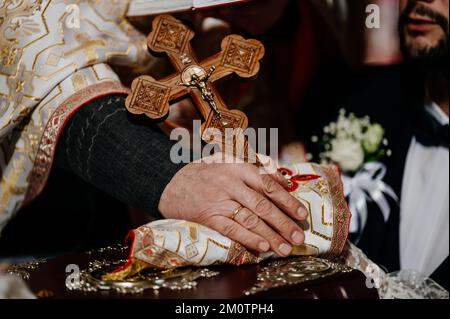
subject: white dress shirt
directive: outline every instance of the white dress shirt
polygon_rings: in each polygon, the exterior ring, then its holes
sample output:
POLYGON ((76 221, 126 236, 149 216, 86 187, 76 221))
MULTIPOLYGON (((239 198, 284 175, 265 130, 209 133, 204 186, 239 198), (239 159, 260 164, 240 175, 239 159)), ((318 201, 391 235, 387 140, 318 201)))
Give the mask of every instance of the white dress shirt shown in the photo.
MULTIPOLYGON (((415 270, 429 277, 445 260, 449 254, 449 149, 442 147, 425 147, 419 143, 413 137, 407 157, 402 189, 402 196, 400 216, 400 260, 402 269, 415 270)), ((431 102, 426 107, 427 111, 431 114, 443 125, 449 124, 449 118, 437 104, 431 102)))

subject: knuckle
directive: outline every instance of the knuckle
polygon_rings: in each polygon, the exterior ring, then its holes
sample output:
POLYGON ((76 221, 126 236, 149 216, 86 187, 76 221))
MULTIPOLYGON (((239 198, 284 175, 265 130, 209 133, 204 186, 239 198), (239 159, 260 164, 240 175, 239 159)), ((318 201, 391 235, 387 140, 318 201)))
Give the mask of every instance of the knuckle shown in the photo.
POLYGON ((279 229, 285 231, 283 232, 288 232, 294 228, 295 228, 295 223, 289 219, 286 218, 285 220, 284 218, 278 222, 278 227, 279 229))
POLYGON ((277 183, 271 176, 267 175, 261 175, 262 185, 263 183, 263 189, 265 193, 270 195, 271 194, 275 193, 277 190, 277 183))
POLYGON ((272 204, 268 199, 264 198, 263 198, 259 200, 256 205, 256 210, 260 215, 262 217, 268 217, 271 213, 272 208, 272 204))
POLYGON ((283 240, 281 236, 276 230, 269 226, 268 227, 264 229, 262 233, 263 237, 271 243, 281 243, 282 239, 283 240))
POLYGON ((292 208, 290 209, 296 210, 301 206, 302 206, 301 202, 299 201, 293 196, 287 193, 286 195, 286 199, 285 201, 287 205, 287 208, 292 208))
POLYGON ((228 173, 224 173, 220 171, 219 170, 219 175, 218 173, 216 177, 215 177, 217 182, 221 185, 223 185, 227 183, 228 183, 229 179, 229 175, 228 173))
POLYGON ((255 215, 250 213, 251 214, 246 215, 243 220, 243 225, 248 229, 253 229, 257 227, 260 221, 259 217, 255 215))
POLYGON ((274 232, 271 231, 271 232, 266 235, 265 237, 266 239, 269 243, 273 249, 276 249, 284 242, 282 238, 274 232))
POLYGON ((231 237, 235 234, 236 230, 234 225, 232 224, 225 224, 223 227, 222 231, 223 235, 228 236, 226 237, 231 237))

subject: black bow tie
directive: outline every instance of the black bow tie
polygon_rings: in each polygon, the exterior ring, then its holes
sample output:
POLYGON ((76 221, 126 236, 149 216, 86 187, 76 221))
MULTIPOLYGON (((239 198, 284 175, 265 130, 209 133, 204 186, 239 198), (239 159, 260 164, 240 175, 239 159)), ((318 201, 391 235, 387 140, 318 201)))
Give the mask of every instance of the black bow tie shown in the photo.
POLYGON ((449 125, 443 125, 439 123, 437 119, 424 109, 423 109, 418 118, 416 118, 415 136, 418 142, 423 145, 429 147, 442 147, 449 148, 449 125))

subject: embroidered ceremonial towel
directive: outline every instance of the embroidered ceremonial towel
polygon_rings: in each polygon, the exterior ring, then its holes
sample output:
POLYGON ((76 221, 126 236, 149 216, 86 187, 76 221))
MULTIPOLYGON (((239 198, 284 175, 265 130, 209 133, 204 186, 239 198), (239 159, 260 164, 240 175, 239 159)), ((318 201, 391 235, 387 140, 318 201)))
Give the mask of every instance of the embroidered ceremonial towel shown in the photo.
MULTIPOLYGON (((277 257, 274 253, 256 254, 248 250, 240 244, 235 242, 215 231, 204 226, 186 221, 176 220, 160 220, 131 231, 128 237, 131 242, 129 260, 125 266, 106 276, 104 280, 124 280, 147 268, 166 269, 172 269, 189 266, 208 266, 220 264, 242 265, 258 263, 265 259, 277 257)), ((293 248, 292 255, 301 256, 318 256, 331 259, 341 254, 347 239, 351 215, 345 199, 339 169, 334 166, 324 166, 308 163, 310 164, 295 164, 285 168, 280 168, 280 172, 290 181, 290 192, 307 207, 309 214, 308 219, 300 224, 305 232, 305 244, 293 248)))

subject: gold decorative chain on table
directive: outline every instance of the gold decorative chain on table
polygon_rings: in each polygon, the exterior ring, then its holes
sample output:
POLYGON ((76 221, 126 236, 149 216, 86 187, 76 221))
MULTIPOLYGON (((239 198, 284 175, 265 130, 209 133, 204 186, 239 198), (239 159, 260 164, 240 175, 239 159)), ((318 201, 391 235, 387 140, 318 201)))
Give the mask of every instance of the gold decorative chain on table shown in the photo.
POLYGON ((66 283, 67 289, 73 291, 91 292, 106 291, 110 291, 123 294, 139 294, 149 289, 158 290, 162 289, 179 290, 185 290, 194 288, 197 284, 197 280, 203 278, 210 278, 218 275, 220 273, 204 269, 173 269, 165 270, 147 269, 140 272, 125 281, 116 281, 103 279, 105 275, 113 271, 127 262, 127 260, 110 261, 104 260, 102 261, 94 261, 89 263, 89 267, 81 272, 78 280, 66 283))
POLYGON ((249 290, 245 291, 244 294, 248 296, 267 291, 276 288, 295 285, 322 279, 341 273, 348 273, 354 270, 349 267, 328 261, 329 260, 311 257, 298 257, 293 259, 279 260, 275 261, 260 270, 257 276, 257 284, 249 290))
POLYGON ((39 260, 38 260, 21 264, 17 264, 13 265, 7 267, 6 272, 6 273, 17 276, 18 277, 24 280, 28 280, 30 277, 30 273, 35 270, 41 265, 45 263, 46 261, 45 259, 41 259, 39 260))

